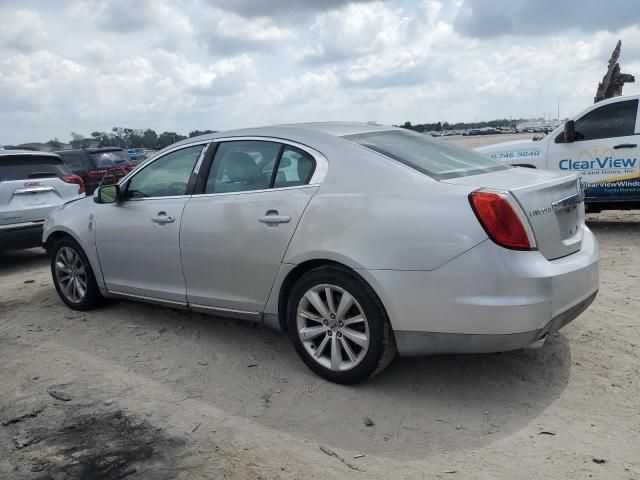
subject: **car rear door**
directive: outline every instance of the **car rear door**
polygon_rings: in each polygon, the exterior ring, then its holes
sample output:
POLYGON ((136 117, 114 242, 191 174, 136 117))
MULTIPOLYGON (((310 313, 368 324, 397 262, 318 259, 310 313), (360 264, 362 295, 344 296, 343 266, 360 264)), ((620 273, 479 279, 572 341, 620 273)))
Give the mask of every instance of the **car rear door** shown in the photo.
POLYGON ((185 286, 180 257, 179 247, 180 225, 184 207, 190 196, 190 183, 196 163, 202 159, 206 147, 205 143, 179 147, 168 152, 140 169, 122 185, 121 200, 116 203, 97 205, 95 224, 97 251, 106 287, 111 293, 161 300, 169 303, 182 304, 186 303, 185 286))
POLYGON ((52 209, 68 201, 80 197, 80 184, 70 182, 71 173, 59 157, 51 155, 25 154, 6 155, 0 155, 0 226, 31 222, 41 223, 52 209))
POLYGON ((638 120, 638 98, 608 103, 594 108, 575 120, 576 139, 572 142, 564 143, 564 133, 558 134, 555 139, 550 139, 548 151, 549 168, 581 174, 586 196, 586 202, 600 202, 640 200, 640 124, 638 120))
POLYGON ((291 238, 305 209, 318 187, 312 180, 318 157, 296 146, 260 139, 222 141, 218 146, 207 176, 203 179, 200 194, 195 194, 186 205, 182 220, 180 240, 183 270, 187 288, 187 298, 191 308, 212 311, 249 319, 257 318, 263 309, 291 238))

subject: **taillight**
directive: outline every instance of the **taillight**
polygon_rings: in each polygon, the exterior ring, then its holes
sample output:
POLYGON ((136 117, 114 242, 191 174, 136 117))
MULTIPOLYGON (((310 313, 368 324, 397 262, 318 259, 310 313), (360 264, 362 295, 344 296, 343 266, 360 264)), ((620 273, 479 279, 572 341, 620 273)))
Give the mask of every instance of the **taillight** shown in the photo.
POLYGON ((513 196, 507 192, 487 190, 479 190, 469 194, 469 199, 474 212, 487 234, 495 243, 506 248, 517 250, 532 250, 536 248, 536 242, 529 223, 520 207, 513 196))
POLYGON ((67 183, 73 184, 77 184, 79 186, 78 190, 78 194, 81 194, 85 192, 85 187, 82 178, 76 175, 65 175, 60 177, 60 179, 67 183))

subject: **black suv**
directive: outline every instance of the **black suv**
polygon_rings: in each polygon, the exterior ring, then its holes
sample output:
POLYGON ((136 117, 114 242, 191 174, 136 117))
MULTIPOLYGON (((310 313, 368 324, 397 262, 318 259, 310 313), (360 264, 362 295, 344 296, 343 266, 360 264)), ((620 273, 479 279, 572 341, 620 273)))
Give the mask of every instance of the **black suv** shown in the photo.
POLYGON ((102 183, 102 185, 116 183, 122 177, 134 168, 134 164, 130 158, 126 150, 118 148, 86 148, 71 150, 64 150, 55 152, 74 173, 83 179, 87 195, 91 195, 98 186, 102 183))

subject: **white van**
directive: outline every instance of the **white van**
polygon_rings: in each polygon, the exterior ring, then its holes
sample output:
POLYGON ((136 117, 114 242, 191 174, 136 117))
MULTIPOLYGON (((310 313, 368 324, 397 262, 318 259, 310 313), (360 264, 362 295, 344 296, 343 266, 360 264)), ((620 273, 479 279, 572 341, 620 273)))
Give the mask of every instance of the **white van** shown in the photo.
POLYGON ((638 111, 639 95, 608 99, 593 105, 540 140, 521 140, 480 147, 478 151, 500 161, 519 166, 581 173, 587 210, 593 212, 609 209, 640 209, 640 117, 638 111))

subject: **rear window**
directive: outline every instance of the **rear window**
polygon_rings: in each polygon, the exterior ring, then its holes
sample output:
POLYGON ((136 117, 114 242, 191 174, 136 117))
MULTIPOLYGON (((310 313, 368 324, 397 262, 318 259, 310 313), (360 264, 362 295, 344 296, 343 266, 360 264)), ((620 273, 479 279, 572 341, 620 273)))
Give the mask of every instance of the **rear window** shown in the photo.
POLYGON ((407 131, 394 130, 343 136, 347 139, 406 165, 437 180, 480 174, 511 168, 475 152, 457 147, 440 140, 434 140, 423 134, 407 131))
POLYGON ((90 154, 92 161, 97 168, 128 165, 133 165, 133 164, 127 152, 123 150, 118 150, 114 151, 94 152, 90 154))
POLYGON ((7 181, 54 177, 71 174, 68 168, 63 164, 61 160, 54 157, 41 157, 29 155, 0 156, 0 182, 7 181))

